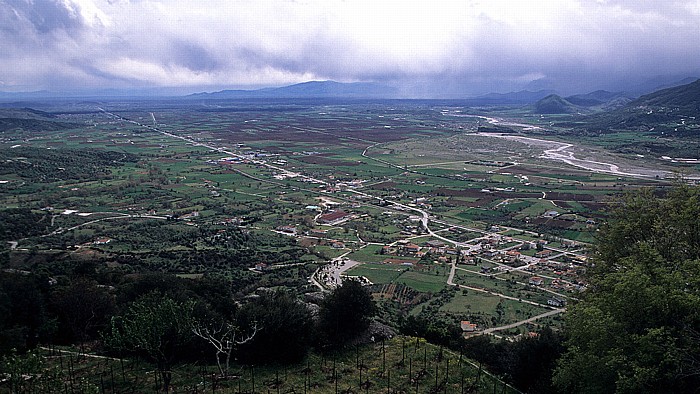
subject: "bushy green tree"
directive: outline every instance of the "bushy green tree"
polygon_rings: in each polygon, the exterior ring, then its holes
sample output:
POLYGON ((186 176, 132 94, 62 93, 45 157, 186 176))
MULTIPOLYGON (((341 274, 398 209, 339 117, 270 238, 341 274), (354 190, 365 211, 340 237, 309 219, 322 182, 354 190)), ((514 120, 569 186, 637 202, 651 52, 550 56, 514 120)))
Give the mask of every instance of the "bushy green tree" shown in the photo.
POLYGON ((566 316, 567 350, 561 359, 554 378, 556 385, 561 392, 600 393, 632 393, 695 392, 700 382, 700 188, 678 185, 661 198, 649 189, 631 194, 620 200, 612 221, 601 230, 589 276, 589 287, 581 302, 571 306, 566 316))
POLYGON ((245 305, 242 309, 238 320, 242 327, 247 327, 244 332, 251 332, 253 328, 257 326, 257 333, 250 341, 240 347, 239 358, 245 362, 266 363, 291 362, 298 361, 306 355, 313 337, 313 322, 309 308, 288 291, 279 290, 267 293, 245 305))
POLYGON ((110 318, 114 313, 115 308, 114 297, 110 295, 106 288, 98 285, 96 281, 85 278, 77 278, 66 286, 57 289, 52 293, 50 301, 59 320, 59 326, 63 339, 69 341, 84 341, 97 337, 99 332, 108 326, 110 318))
POLYGON ((193 301, 179 301, 156 292, 152 292, 133 302, 124 314, 113 318, 111 328, 105 339, 108 346, 112 349, 134 353, 142 356, 155 363, 162 378, 163 390, 167 393, 172 376, 171 368, 178 355, 195 337, 191 330, 193 325, 192 318, 195 305, 193 301))
POLYGON ((329 346, 339 346, 356 336, 368 328, 371 318, 376 314, 376 306, 369 292, 357 280, 346 280, 323 299, 319 313, 319 332, 329 346))
POLYGON ((0 354, 4 354, 13 349, 23 352, 35 346, 41 339, 42 334, 49 322, 46 312, 46 302, 37 277, 33 275, 26 275, 18 273, 10 273, 0 272, 0 354))

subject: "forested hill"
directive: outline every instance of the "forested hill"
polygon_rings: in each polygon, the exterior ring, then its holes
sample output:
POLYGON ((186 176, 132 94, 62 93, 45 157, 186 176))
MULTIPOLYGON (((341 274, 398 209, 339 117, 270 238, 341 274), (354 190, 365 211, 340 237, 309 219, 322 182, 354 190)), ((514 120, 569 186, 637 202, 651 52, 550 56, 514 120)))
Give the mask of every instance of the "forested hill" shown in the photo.
POLYGON ((534 104, 535 113, 542 114, 555 114, 574 113, 578 112, 578 108, 573 104, 565 99, 555 94, 553 94, 541 99, 534 104))
POLYGON ((693 111, 697 114, 700 110, 700 79, 688 84, 661 90, 645 95, 629 103, 628 107, 637 107, 641 106, 663 108, 674 107, 683 111, 693 111))
POLYGON ((609 112, 588 116, 578 128, 590 131, 604 132, 617 131, 654 131, 659 134, 673 133, 678 136, 696 135, 700 129, 700 79, 689 84, 661 90, 641 97, 632 101, 623 107, 609 112))
POLYGON ((53 131, 74 128, 78 125, 68 122, 62 121, 54 115, 49 113, 28 108, 22 109, 0 109, 0 133, 19 130, 28 132, 43 131, 53 131))

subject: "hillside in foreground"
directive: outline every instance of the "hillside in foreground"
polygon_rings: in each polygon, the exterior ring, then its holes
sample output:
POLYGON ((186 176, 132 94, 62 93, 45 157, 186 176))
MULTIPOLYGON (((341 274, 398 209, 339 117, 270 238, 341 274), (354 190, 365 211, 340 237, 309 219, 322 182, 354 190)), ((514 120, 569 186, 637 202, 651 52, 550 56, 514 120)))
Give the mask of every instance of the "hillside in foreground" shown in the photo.
MULTIPOLYGON (((473 362, 452 351, 433 345, 420 338, 399 336, 331 354, 311 354, 301 363, 283 366, 264 366, 232 365, 232 375, 227 379, 217 379, 215 366, 186 364, 173 368, 172 392, 251 393, 362 393, 410 392, 415 393, 461 392, 482 393, 518 393, 515 389, 499 380, 473 362)), ((41 349, 38 353, 45 361, 37 362, 35 372, 44 371, 41 375, 33 375, 31 370, 23 370, 28 379, 14 379, 13 392, 61 392, 65 389, 71 392, 136 392, 157 391, 161 383, 150 365, 140 360, 101 357, 53 347, 41 349)))

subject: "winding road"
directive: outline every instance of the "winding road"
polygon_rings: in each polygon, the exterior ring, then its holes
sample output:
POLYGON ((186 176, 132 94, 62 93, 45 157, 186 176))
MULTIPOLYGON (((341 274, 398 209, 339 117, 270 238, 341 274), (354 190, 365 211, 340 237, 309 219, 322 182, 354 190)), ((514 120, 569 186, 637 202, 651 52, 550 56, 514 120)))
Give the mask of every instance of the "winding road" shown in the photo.
MULTIPOLYGON (((543 156, 550 159, 563 161, 569 164, 595 171, 610 172, 622 175, 645 177, 640 174, 629 174, 620 172, 619 167, 613 164, 590 161, 575 158, 573 152, 566 151, 574 145, 524 137, 492 134, 481 134, 493 137, 520 140, 525 143, 550 144, 555 144, 555 147, 544 151, 543 156), (602 166, 608 169, 599 170, 596 166, 602 166)), ((255 164, 277 171, 287 176, 295 177, 323 185, 329 185, 327 181, 320 180, 273 165, 261 160, 255 160, 224 148, 199 142, 187 137, 174 134, 155 127, 136 122, 99 108, 103 112, 115 118, 137 125, 166 136, 184 141, 195 146, 199 146, 234 157, 251 160, 255 164)), ((322 273, 325 277, 325 282, 332 286, 341 283, 341 277, 343 273, 360 263, 344 258, 352 251, 348 251, 342 255, 331 260, 329 264, 316 270, 308 280, 322 291, 327 288, 319 280, 322 273)), ((424 230, 431 236, 458 246, 464 246, 463 242, 455 241, 437 234, 429 228, 430 214, 425 210, 400 203, 383 199, 354 189, 347 189, 346 191, 378 200, 385 204, 389 204, 392 210, 417 212, 420 216, 420 221, 424 230)), ((540 307, 551 308, 550 306, 482 289, 453 283, 457 264, 453 263, 447 281, 448 285, 490 294, 503 298, 531 304, 540 307)), ((505 326, 492 328, 482 331, 486 334, 515 327, 549 316, 562 313, 565 309, 554 309, 545 313, 517 322, 505 326)), ((405 170, 405 168, 367 155, 367 151, 378 144, 371 141, 361 140, 372 144, 363 149, 362 156, 389 166, 405 170)), ((485 233, 481 230, 459 226, 454 226, 474 231, 485 233)), ((133 216, 131 215, 99 219, 95 221, 133 216)), ((533 127, 529 125, 514 124, 523 127, 533 127)), ((498 122, 498 119, 488 118, 492 122, 498 122)), ((75 229, 79 225, 66 230, 75 229)), ((82 225, 96 222, 92 221, 82 225)))
POLYGON ((490 334, 494 332, 499 331, 511 329, 526 324, 534 322, 537 320, 565 312, 565 309, 555 309, 532 317, 527 319, 506 325, 497 327, 489 328, 482 331, 483 334, 490 334))

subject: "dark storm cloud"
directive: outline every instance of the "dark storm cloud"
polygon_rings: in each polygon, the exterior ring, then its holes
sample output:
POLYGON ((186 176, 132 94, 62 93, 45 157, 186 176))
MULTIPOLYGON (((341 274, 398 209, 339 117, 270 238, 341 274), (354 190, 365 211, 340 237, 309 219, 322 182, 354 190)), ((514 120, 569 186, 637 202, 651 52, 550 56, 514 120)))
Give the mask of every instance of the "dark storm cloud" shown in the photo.
POLYGON ((184 66, 188 69, 196 72, 201 71, 211 71, 223 66, 208 49, 191 42, 174 40, 171 46, 169 60, 174 63, 184 66))
POLYGON ((322 0, 276 1, 254 0, 186 2, 170 0, 84 0, 28 1, 13 0, 0 3, 0 38, 8 44, 0 61, 0 89, 37 88, 167 86, 189 86, 194 90, 211 90, 228 87, 274 86, 314 79, 332 79, 344 81, 384 81, 398 85, 410 96, 438 92, 461 95, 539 86, 574 91, 612 87, 662 74, 684 74, 700 72, 700 1, 616 1, 612 0, 506 1, 344 1, 322 0))

